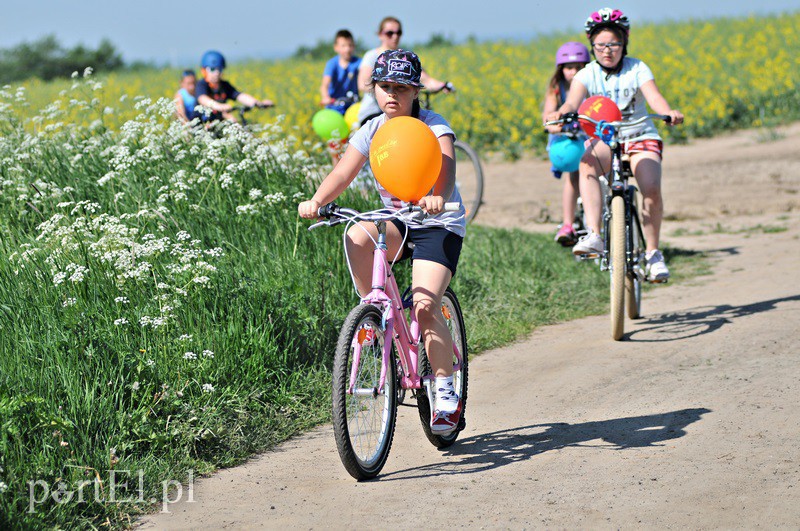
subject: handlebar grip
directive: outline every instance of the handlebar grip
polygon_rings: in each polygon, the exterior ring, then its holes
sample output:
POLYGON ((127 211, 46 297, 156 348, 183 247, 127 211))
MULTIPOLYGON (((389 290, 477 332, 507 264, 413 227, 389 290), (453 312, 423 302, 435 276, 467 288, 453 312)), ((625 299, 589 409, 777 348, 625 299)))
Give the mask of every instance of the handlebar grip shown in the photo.
POLYGON ((672 117, 668 115, 664 115, 662 118, 662 119, 666 124, 670 124, 672 121, 672 117))
POLYGON ((339 210, 339 206, 335 202, 331 202, 319 208, 317 212, 319 217, 324 218, 330 218, 333 214, 339 210))
POLYGON ((457 211, 460 209, 461 204, 457 202, 446 202, 444 205, 444 211, 448 211, 452 212, 457 211))

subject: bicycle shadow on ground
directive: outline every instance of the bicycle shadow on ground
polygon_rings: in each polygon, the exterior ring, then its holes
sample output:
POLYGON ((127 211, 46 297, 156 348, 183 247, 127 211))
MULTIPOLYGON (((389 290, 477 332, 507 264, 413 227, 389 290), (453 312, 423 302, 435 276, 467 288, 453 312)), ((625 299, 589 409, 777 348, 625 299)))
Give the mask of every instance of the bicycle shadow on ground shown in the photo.
POLYGON ((618 451, 635 448, 662 446, 664 442, 685 436, 687 426, 701 419, 702 415, 712 411, 706 408, 692 408, 667 413, 572 424, 564 423, 532 425, 493 432, 460 439, 451 447, 443 450, 442 455, 449 458, 440 463, 394 471, 380 476, 377 481, 392 481, 458 474, 470 474, 483 472, 527 460, 546 452, 571 447, 583 447, 598 450, 613 450, 618 451))
POLYGON ((722 305, 694 308, 681 312, 668 313, 643 319, 644 327, 630 332, 625 335, 626 340, 641 342, 665 342, 682 340, 714 332, 718 330, 727 324, 732 324, 734 319, 778 309, 777 306, 782 303, 800 301, 800 295, 794 295, 740 306, 722 305))

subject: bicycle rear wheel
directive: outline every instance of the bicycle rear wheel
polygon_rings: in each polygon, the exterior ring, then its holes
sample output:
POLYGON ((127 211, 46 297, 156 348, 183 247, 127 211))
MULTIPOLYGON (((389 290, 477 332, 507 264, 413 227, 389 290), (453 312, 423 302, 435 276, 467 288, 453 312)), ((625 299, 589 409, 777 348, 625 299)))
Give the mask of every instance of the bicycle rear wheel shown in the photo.
POLYGON ((609 227, 610 283, 610 301, 611 335, 614 340, 620 340, 624 332, 624 302, 626 270, 625 211, 624 199, 621 195, 612 197, 611 206, 611 219, 609 227))
MULTIPOLYGON (((465 419, 468 387, 468 351, 463 317, 459 303, 454 292, 448 286, 442 298, 442 311, 454 344, 461 356, 462 360, 460 369, 454 372, 454 387, 461 400, 462 410, 458 428, 450 434, 442 435, 433 433, 430 428, 431 412, 429 399, 424 386, 417 395, 418 410, 423 430, 428 440, 437 448, 445 448, 451 446, 456 440, 460 432, 466 425, 465 419)), ((421 344, 419 370, 421 376, 431 375, 432 371, 424 349, 421 344)), ((454 352, 453 360, 455 365, 457 359, 454 352)))
POLYGON ((334 358, 332 400, 332 414, 335 439, 341 460, 347 471, 358 480, 370 479, 376 476, 384 466, 390 450, 394 432, 397 412, 396 367, 393 354, 388 364, 384 387, 380 390, 380 380, 383 352, 386 334, 381 325, 383 316, 376 306, 363 304, 354 308, 347 317, 341 329, 334 358), (351 374, 355 374, 354 390, 349 390, 351 374), (354 371, 353 364, 358 364, 354 371))
POLYGON ((456 183, 466 210, 466 221, 469 222, 475 217, 481 205, 483 192, 483 174, 481 164, 478 156, 474 150, 468 145, 460 141, 455 141, 454 145, 455 149, 456 163, 456 183))
POLYGON ((642 287, 645 277, 644 267, 646 246, 641 230, 638 214, 636 190, 632 190, 632 207, 630 228, 633 247, 631 251, 631 270, 626 276, 625 287, 626 299, 625 303, 628 317, 632 319, 638 319, 641 315, 642 291, 642 287))

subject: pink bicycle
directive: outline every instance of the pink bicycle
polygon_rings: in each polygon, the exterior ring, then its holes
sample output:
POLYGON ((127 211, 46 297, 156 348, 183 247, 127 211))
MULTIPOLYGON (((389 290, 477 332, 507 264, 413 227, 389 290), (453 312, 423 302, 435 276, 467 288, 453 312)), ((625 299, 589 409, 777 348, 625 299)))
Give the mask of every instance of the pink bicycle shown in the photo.
POLYGON ((449 434, 437 434, 430 430, 431 413, 435 398, 432 372, 424 349, 419 326, 411 310, 412 300, 410 287, 401 295, 387 255, 386 222, 395 217, 412 224, 424 214, 418 206, 410 206, 396 212, 381 210, 362 213, 330 203, 319 210, 320 217, 327 219, 311 226, 309 230, 321 225, 332 226, 346 222, 347 228, 360 221, 373 222, 379 231, 373 256, 372 290, 350 311, 341 328, 334 358, 333 372, 332 411, 335 439, 342 463, 350 474, 358 480, 370 479, 378 475, 387 460, 394 434, 398 403, 403 403, 408 389, 415 398, 423 430, 430 442, 439 449, 452 445, 465 425, 468 365, 466 336, 461 308, 454 292, 448 287, 442 299, 442 312, 453 339, 454 386, 462 401, 462 414, 457 428, 449 434))

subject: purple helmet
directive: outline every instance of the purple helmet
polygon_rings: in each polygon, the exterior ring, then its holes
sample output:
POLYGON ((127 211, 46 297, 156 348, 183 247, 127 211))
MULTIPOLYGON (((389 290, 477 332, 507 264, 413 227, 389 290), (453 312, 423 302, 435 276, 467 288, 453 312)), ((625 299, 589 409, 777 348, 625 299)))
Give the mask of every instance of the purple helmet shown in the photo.
POLYGON ((593 34, 601 29, 608 28, 615 28, 622 32, 623 36, 627 39, 630 29, 630 23, 627 17, 622 11, 605 7, 591 14, 587 19, 584 27, 587 37, 591 38, 593 34))
POLYGON ((564 44, 560 47, 556 53, 556 66, 569 63, 589 63, 591 60, 589 51, 585 45, 581 43, 572 41, 564 44))

